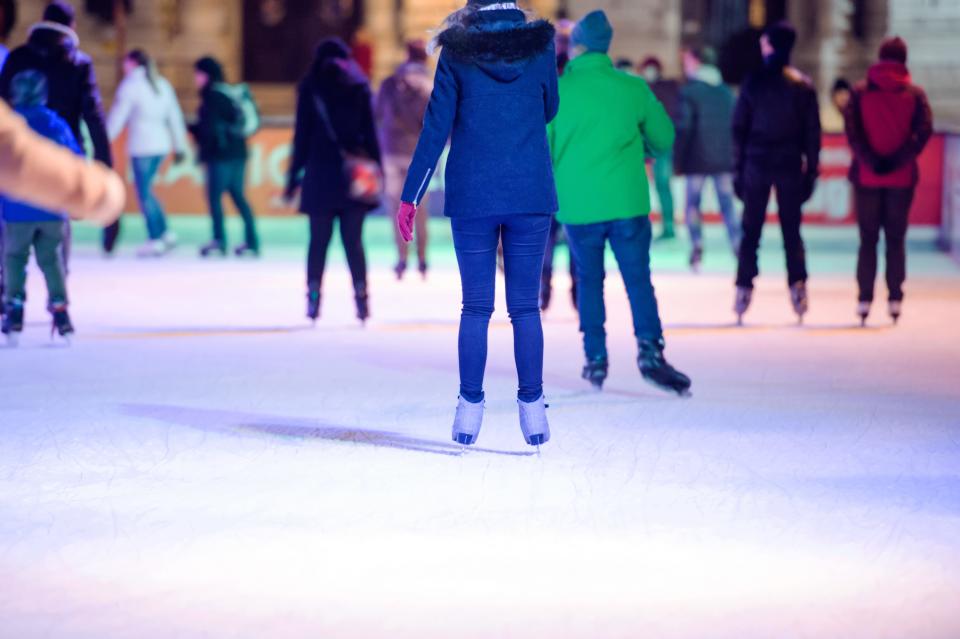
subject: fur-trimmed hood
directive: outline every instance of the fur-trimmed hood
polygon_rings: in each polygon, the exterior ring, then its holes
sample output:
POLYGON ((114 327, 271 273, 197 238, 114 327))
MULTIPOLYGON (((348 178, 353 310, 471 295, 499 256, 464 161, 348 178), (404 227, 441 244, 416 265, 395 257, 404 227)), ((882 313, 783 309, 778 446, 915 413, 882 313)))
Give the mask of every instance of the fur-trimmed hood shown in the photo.
POLYGON ((451 26, 441 32, 437 39, 438 44, 458 60, 475 64, 497 80, 509 82, 520 76, 528 64, 554 46, 555 28, 547 20, 526 21, 524 13, 518 10, 479 11, 463 24, 451 26))

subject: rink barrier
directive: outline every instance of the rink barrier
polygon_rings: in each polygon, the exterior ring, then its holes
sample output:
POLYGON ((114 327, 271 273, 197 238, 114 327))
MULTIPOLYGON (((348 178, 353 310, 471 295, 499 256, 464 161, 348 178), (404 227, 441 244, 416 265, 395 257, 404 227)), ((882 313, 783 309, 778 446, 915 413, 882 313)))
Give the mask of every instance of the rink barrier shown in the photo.
MULTIPOLYGON (((950 186, 959 181, 953 180, 944 186, 945 155, 949 150, 951 175, 960 176, 960 142, 955 138, 937 134, 920 158, 921 178, 911 215, 911 224, 950 227, 944 237, 955 237, 954 246, 960 246, 960 195, 950 186), (944 215, 945 208, 949 208, 948 215, 944 215)), ((290 215, 294 212, 279 205, 278 198, 286 184, 286 173, 291 151, 292 129, 289 125, 263 128, 250 141, 250 160, 246 176, 248 197, 258 215, 290 215)), ((825 134, 821 157, 821 176, 815 193, 804 209, 805 223, 828 225, 847 225, 855 223, 852 189, 847 177, 852 157, 844 136, 839 134, 825 134)), ((203 214, 207 211, 203 168, 194 162, 173 165, 168 158, 159 172, 156 184, 156 194, 166 210, 173 213, 203 214)), ((127 176, 128 189, 127 212, 139 211, 122 137, 115 146, 116 167, 127 176)), ((672 183, 677 221, 681 224, 684 216, 686 180, 677 176, 672 183)), ((708 185, 703 196, 705 219, 709 222, 719 221, 717 201, 712 185, 708 185)), ((659 201, 653 191, 654 218, 659 218, 659 201)), ((776 199, 771 197, 770 214, 776 214, 776 199)))

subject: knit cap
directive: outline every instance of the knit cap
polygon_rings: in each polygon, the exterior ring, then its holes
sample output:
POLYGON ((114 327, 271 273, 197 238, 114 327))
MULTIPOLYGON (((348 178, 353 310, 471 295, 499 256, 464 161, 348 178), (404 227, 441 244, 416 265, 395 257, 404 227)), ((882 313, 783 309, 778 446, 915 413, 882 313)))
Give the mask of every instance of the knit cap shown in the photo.
POLYGON ((613 29, 605 12, 601 10, 597 10, 588 14, 575 25, 571 37, 571 45, 576 46, 582 46, 592 52, 608 53, 613 37, 613 29))

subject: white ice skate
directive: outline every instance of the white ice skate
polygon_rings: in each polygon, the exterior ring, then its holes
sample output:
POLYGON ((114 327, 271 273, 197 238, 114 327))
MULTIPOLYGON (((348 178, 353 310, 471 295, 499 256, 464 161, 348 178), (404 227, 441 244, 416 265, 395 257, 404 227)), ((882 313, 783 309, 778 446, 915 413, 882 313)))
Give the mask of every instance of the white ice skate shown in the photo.
POLYGON ((550 438, 550 431, 546 413, 545 397, 541 396, 538 400, 529 403, 518 400, 520 424, 525 441, 532 446, 539 446, 548 442, 550 438))
POLYGON ((861 321, 861 327, 865 327, 870 313, 871 307, 871 303, 868 301, 859 301, 857 307, 857 314, 861 321))
POLYGON ((455 419, 452 430, 452 440, 463 445, 472 445, 476 440, 478 436, 482 425, 485 402, 473 403, 467 401, 461 397, 456 410, 455 419))
POLYGON ((166 243, 162 240, 149 240, 137 250, 137 257, 146 259, 153 258, 163 257, 168 251, 166 243))
POLYGON ((888 312, 894 324, 897 325, 899 321, 900 317, 902 313, 902 301, 895 300, 891 300, 888 304, 888 312))

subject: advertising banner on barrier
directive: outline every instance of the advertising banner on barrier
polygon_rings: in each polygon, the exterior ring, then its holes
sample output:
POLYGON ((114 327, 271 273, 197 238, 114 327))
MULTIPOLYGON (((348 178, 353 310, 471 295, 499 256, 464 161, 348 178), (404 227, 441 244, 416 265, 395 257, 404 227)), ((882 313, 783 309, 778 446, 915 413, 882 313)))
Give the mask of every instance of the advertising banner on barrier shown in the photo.
POLYGON ((960 137, 954 136, 948 136, 945 142, 943 178, 943 194, 944 202, 941 229, 941 240, 944 247, 950 251, 954 257, 960 260, 960 137))
MULTIPOLYGON (((283 190, 291 149, 292 130, 288 128, 266 128, 257 133, 250 141, 250 158, 246 179, 249 199, 258 215, 290 215, 290 210, 277 207, 276 196, 283 190)), ((844 135, 828 134, 824 138, 821 160, 821 178, 814 196, 804 209, 806 223, 843 225, 855 223, 852 188, 847 178, 852 156, 844 135)), ((169 212, 198 214, 208 210, 204 190, 204 168, 194 163, 174 165, 168 160, 159 173, 156 185, 157 196, 169 212)), ((940 225, 942 220, 945 138, 937 134, 920 157, 921 178, 911 216, 911 223, 921 225, 940 225)), ((673 184, 677 215, 682 219, 685 199, 685 180, 678 176, 673 184)), ((709 184, 703 198, 708 220, 716 219, 717 202, 709 184)), ((132 184, 128 184, 128 211, 139 211, 132 184)), ((126 164, 121 141, 117 145, 118 170, 125 171, 126 164)), ((770 214, 776 213, 776 199, 771 197, 770 214)), ((655 192, 653 198, 655 214, 660 211, 655 192)))

